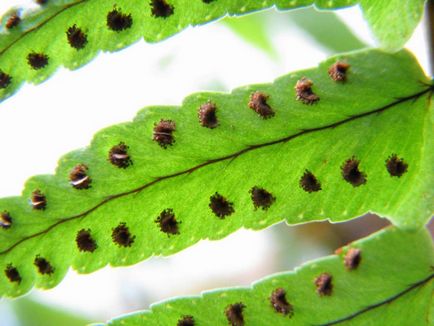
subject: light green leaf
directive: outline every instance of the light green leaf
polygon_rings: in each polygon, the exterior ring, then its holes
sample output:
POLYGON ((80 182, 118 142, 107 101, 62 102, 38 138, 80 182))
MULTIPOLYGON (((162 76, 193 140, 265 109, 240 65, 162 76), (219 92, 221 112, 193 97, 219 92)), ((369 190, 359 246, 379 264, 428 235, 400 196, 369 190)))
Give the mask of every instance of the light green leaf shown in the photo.
POLYGON ((385 1, 371 0, 360 0, 360 4, 366 19, 370 25, 373 32, 383 47, 388 50, 392 51, 396 51, 400 49, 412 35, 414 30, 421 19, 423 11, 425 0, 389 0, 385 1))
MULTIPOLYGON (((4 26, 9 19, 3 18, 3 27, 0 31, 0 101, 12 95, 25 81, 37 84, 47 79, 61 66, 71 69, 77 69, 91 60, 101 51, 116 51, 126 47, 142 38, 149 42, 158 42, 171 36, 191 25, 195 26, 209 22, 228 15, 241 15, 273 6, 282 10, 297 8, 314 4, 318 9, 335 9, 358 4, 357 0, 217 0, 210 1, 198 0, 118 0, 115 5, 112 0, 60 0, 50 1, 42 9, 24 17, 19 25, 8 29, 4 26), (154 8, 164 8, 159 11, 154 8)), ((386 11, 381 7, 367 0, 363 7, 374 24, 374 29, 386 43, 391 38, 395 44, 403 44, 403 38, 390 33, 391 29, 380 24, 376 18, 379 17, 385 21, 394 21, 397 10, 386 11), (373 14, 371 8, 379 8, 378 14, 373 14)), ((422 12, 422 8, 412 6, 413 25, 405 23, 407 35, 422 12), (415 12, 416 7, 421 12, 415 12)))
POLYGON ((255 14, 242 17, 228 17, 222 20, 222 24, 226 26, 245 41, 250 44, 266 53, 268 55, 274 60, 277 56, 277 51, 271 41, 269 36, 269 32, 267 29, 267 19, 268 15, 261 14, 255 14))
POLYGON ((152 305, 150 310, 138 312, 114 319, 107 324, 115 326, 119 325, 150 326, 175 325, 186 316, 191 316, 195 323, 187 325, 235 325, 239 326, 286 325, 304 326, 311 325, 431 325, 430 320, 431 301, 433 290, 433 273, 434 255, 430 236, 426 229, 415 232, 405 232, 393 228, 389 228, 342 248, 337 254, 310 262, 290 272, 271 275, 247 288, 233 288, 205 292, 201 296, 176 298, 152 305), (242 311, 234 315, 239 318, 230 319, 227 316, 228 307, 236 304, 243 304, 242 311), (356 268, 350 269, 351 257, 356 257, 357 249, 360 260, 356 268), (323 292, 315 283, 321 274, 324 281, 323 292), (279 300, 271 300, 276 290, 283 294, 279 300), (283 308, 278 312, 275 306, 283 308), (287 306, 282 301, 286 300, 287 306))
POLYGON ((32 177, 26 184, 22 196, 0 199, 4 227, 0 231, 0 295, 17 296, 25 293, 33 287, 50 288, 59 283, 70 265, 81 273, 89 273, 109 264, 116 266, 133 264, 153 255, 168 255, 179 251, 203 239, 220 239, 240 228, 261 229, 283 220, 290 224, 319 220, 343 221, 372 212, 388 218, 401 228, 416 229, 425 224, 432 214, 434 201, 433 146, 433 106, 430 101, 433 90, 411 54, 404 50, 394 55, 373 50, 341 55, 321 63, 318 68, 295 72, 277 79, 273 84, 259 84, 236 89, 230 94, 206 92, 190 95, 180 107, 153 107, 142 110, 134 121, 113 126, 98 133, 89 147, 68 154, 61 159, 55 174, 32 177), (294 87, 305 75, 314 82, 312 90, 321 99, 310 106, 297 99, 294 87), (328 70, 338 60, 350 64, 346 82, 338 82, 329 77, 328 70), (248 106, 253 94, 267 96, 266 105, 262 103, 263 114, 273 109, 274 114, 265 119, 248 106), (198 112, 205 109, 212 110, 215 105, 217 123, 213 129, 199 124, 198 112), (392 168, 401 161, 401 176, 392 176, 386 166, 386 159, 392 168), (155 139, 175 142, 165 148, 155 139), (120 150, 120 142, 129 148, 112 155, 114 149, 120 150))
POLYGON ((313 8, 308 8, 306 9, 293 11, 288 16, 288 21, 293 22, 316 41, 320 45, 332 53, 346 52, 361 49, 367 47, 351 30, 334 12, 322 12, 318 11, 313 8))
POLYGON ((56 325, 63 326, 82 326, 89 323, 90 320, 62 310, 56 307, 47 305, 26 297, 14 301, 11 303, 14 310, 20 326, 52 326, 56 325))

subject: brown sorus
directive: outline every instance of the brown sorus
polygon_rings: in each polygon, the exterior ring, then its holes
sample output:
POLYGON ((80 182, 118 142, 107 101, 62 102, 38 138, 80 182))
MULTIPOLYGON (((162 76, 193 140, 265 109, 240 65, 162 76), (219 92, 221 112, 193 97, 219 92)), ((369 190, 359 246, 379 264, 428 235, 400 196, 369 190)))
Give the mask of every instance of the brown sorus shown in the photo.
POLYGON ((333 288, 332 281, 332 277, 330 274, 326 273, 322 273, 316 278, 314 282, 316 286, 317 293, 321 296, 330 296, 332 293, 333 288))
POLYGON ((160 226, 160 230, 168 235, 174 235, 179 234, 179 223, 176 219, 175 215, 172 209, 169 208, 162 211, 159 216, 155 221, 160 226))
POLYGON ((84 228, 77 233, 76 240, 77 246, 79 250, 79 251, 86 252, 93 252, 97 249, 97 245, 95 241, 92 237, 89 229, 85 230, 84 228))
POLYGON ((296 99, 304 103, 305 104, 312 104, 320 100, 319 96, 314 93, 312 89, 313 83, 311 80, 305 77, 302 77, 301 79, 297 81, 295 88, 296 92, 296 99))
POLYGON ((123 247, 130 247, 133 243, 135 239, 135 236, 131 235, 129 229, 126 225, 126 223, 120 223, 118 226, 112 229, 112 239, 118 246, 123 247))
POLYGON ((218 120, 216 114, 216 112, 217 108, 215 104, 211 102, 207 102, 207 103, 201 105, 198 111, 198 114, 200 125, 204 127, 212 129, 217 127, 218 125, 218 120))
POLYGON ((287 301, 286 295, 286 291, 282 288, 278 288, 272 292, 270 299, 271 304, 275 311, 281 314, 286 315, 292 316, 293 312, 293 308, 291 304, 287 301))
POLYGON ((2 211, 4 212, 0 213, 0 227, 4 229, 7 229, 11 227, 12 223, 12 217, 11 217, 9 212, 7 211, 2 211))
POLYGON ((153 140, 157 142, 162 148, 167 148, 167 147, 172 145, 175 141, 175 139, 173 133, 176 129, 176 125, 174 121, 170 120, 163 120, 162 118, 162 120, 154 125, 153 134, 153 140))
POLYGON ((340 61, 339 61, 329 67, 328 72, 329 76, 335 81, 342 82, 346 81, 347 76, 346 73, 350 66, 348 63, 340 61))
POLYGON ((39 53, 34 52, 27 54, 27 61, 28 63, 33 69, 38 70, 43 68, 48 65, 48 61, 49 59, 47 55, 43 53, 39 53))
POLYGON ((131 28, 133 21, 131 15, 132 14, 126 14, 122 13, 119 9, 115 8, 114 9, 107 13, 107 20, 106 22, 109 29, 116 32, 120 32, 125 30, 131 28))
POLYGON ((361 250, 356 248, 350 248, 345 255, 344 259, 344 263, 345 267, 349 270, 353 270, 357 269, 361 261, 361 250))
POLYGON ((5 73, 1 70, 0 71, 0 89, 2 89, 7 88, 10 84, 12 80, 12 77, 9 75, 5 73))
POLYGON ((8 278, 10 282, 18 283, 18 284, 20 283, 22 279, 19 273, 18 269, 11 264, 8 264, 5 270, 5 274, 7 278, 8 278))
POLYGON ((46 196, 38 189, 32 192, 30 202, 33 209, 38 210, 45 210, 47 203, 46 196))
POLYGON ((272 118, 275 114, 273 110, 269 105, 267 102, 269 96, 262 92, 257 91, 253 93, 252 93, 250 97, 250 100, 248 104, 251 109, 253 110, 260 116, 264 119, 272 118))
POLYGON ((8 19, 5 25, 7 29, 11 29, 19 25, 21 21, 21 20, 20 16, 16 13, 13 13, 8 19))
POLYGON ((83 49, 86 45, 88 41, 87 39, 87 35, 78 27, 74 24, 73 26, 69 27, 67 31, 66 32, 67 39, 70 46, 78 50, 83 49))
POLYGON ((342 178, 355 187, 357 187, 366 183, 367 179, 366 178, 366 174, 359 169, 359 167, 360 161, 358 160, 353 156, 353 157, 345 161, 345 162, 341 167, 342 178))
POLYGON ((299 182, 301 188, 305 191, 309 193, 316 192, 322 190, 321 185, 317 178, 313 175, 313 173, 308 170, 305 170, 305 171, 299 182))
POLYGON ((255 186, 250 191, 252 201, 255 208, 255 209, 262 208, 263 210, 267 210, 275 201, 276 198, 269 192, 263 188, 262 188, 255 186))
POLYGON ((119 144, 112 147, 109 152, 109 156, 108 158, 111 163, 116 166, 120 168, 126 168, 132 164, 132 161, 128 152, 129 147, 125 144, 125 143, 121 142, 119 144))
POLYGON ((37 268, 39 273, 43 275, 50 274, 54 273, 54 269, 50 263, 44 258, 39 256, 37 256, 34 261, 34 264, 37 268))
POLYGON ((193 316, 187 315, 186 316, 182 316, 179 320, 178 319, 177 326, 195 326, 195 322, 193 316))
POLYGON ((220 218, 223 219, 228 216, 234 213, 233 203, 228 201, 225 197, 216 192, 215 194, 210 197, 210 202, 209 206, 215 215, 220 218))
POLYGON ((392 154, 386 161, 386 166, 387 170, 392 177, 400 177, 405 173, 406 173, 408 169, 408 165, 402 158, 398 158, 397 154, 392 154))
POLYGON ((82 164, 77 164, 72 170, 69 175, 70 183, 75 189, 86 189, 90 188, 90 185, 92 180, 91 179, 88 175, 88 168, 86 165, 82 164))
POLYGON ((166 18, 174 14, 174 8, 173 6, 169 4, 167 0, 151 0, 151 11, 153 16, 156 17, 166 18))
POLYGON ((226 317, 228 321, 231 326, 243 326, 245 325, 244 320, 243 311, 246 306, 243 303, 239 302, 240 303, 230 304, 230 305, 226 307, 225 312, 226 317))

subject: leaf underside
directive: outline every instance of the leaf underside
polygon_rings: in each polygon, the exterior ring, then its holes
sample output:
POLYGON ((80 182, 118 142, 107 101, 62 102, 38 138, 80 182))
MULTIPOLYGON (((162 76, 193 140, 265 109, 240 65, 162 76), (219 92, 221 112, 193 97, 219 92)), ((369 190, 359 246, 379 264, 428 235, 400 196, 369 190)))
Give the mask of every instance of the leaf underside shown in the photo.
POLYGON ((239 326, 288 325, 431 325, 431 301, 433 290, 433 275, 434 254, 430 236, 426 229, 415 232, 404 232, 392 227, 361 240, 353 243, 337 251, 337 254, 307 263, 291 272, 287 272, 269 276, 247 288, 223 289, 205 292, 200 296, 176 298, 152 305, 150 310, 141 311, 113 319, 107 325, 141 325, 152 326, 183 325, 178 323, 189 316, 193 323, 184 325, 235 325, 239 326), (355 265, 354 254, 358 253, 359 263, 355 265), (233 305, 240 305, 244 308, 236 310, 233 305), (322 283, 317 281, 322 274, 322 283), (277 292, 285 295, 273 296, 277 292))
POLYGON ((413 57, 406 51, 393 54, 373 50, 341 55, 321 63, 318 68, 295 72, 277 79, 274 83, 248 86, 234 90, 231 94, 217 93, 198 93, 187 97, 181 107, 153 107, 142 110, 134 121, 113 126, 99 132, 88 148, 72 152, 61 158, 55 175, 36 176, 27 181, 22 196, 0 199, 0 272, 0 295, 20 296, 34 287, 51 288, 61 281, 70 266, 82 273, 89 273, 109 264, 116 266, 134 264, 153 255, 168 255, 179 251, 203 239, 220 239, 240 228, 261 229, 284 220, 289 224, 320 220, 344 221, 371 212, 387 218, 402 228, 415 229, 424 225, 433 212, 434 175, 433 170, 433 107, 430 101, 432 90, 413 57), (311 89, 320 99, 310 105, 296 99, 295 85, 304 75, 315 83, 311 89), (329 77, 328 70, 338 60, 349 64, 345 82, 338 82, 329 77), (253 94, 261 94, 269 113, 267 120, 248 106, 253 94), (215 107, 215 120, 199 120, 198 110, 215 107), (201 126, 202 122, 214 122, 213 128, 201 126))
MULTIPOLYGON (((119 0, 115 2, 108 0, 50 0, 46 5, 22 18, 16 26, 6 28, 14 9, 3 17, 0 33, 0 101, 10 96, 26 81, 37 84, 47 79, 61 66, 71 69, 77 69, 93 59, 101 51, 116 51, 126 47, 142 38, 149 42, 157 42, 167 38, 190 26, 200 25, 228 15, 241 15, 275 6, 282 11, 312 5, 319 9, 336 9, 359 4, 357 0, 214 0, 207 1, 199 0, 119 0)), ((372 22, 373 30, 389 49, 396 50, 404 44, 419 21, 423 10, 423 0, 415 0, 407 1, 407 6, 396 4, 392 11, 390 6, 378 5, 375 1, 361 0, 360 2, 368 21, 372 22)))

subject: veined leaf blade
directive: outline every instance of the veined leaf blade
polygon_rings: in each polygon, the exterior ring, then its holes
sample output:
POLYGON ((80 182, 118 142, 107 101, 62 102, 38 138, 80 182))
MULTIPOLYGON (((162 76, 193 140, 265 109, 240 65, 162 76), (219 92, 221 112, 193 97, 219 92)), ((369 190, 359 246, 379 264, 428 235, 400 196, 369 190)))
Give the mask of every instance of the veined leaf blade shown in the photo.
MULTIPOLYGON (((98 133, 88 148, 72 152, 61 159, 55 175, 36 176, 27 182, 22 196, 0 199, 0 212, 6 212, 11 219, 10 228, 0 228, 0 269, 5 272, 0 280, 0 294, 8 296, 19 296, 34 287, 50 288, 59 283, 70 266, 82 273, 89 273, 109 264, 116 266, 133 264, 153 255, 170 255, 204 239, 220 239, 240 228, 261 229, 283 220, 290 224, 319 220, 345 221, 372 211, 388 218, 401 228, 416 229, 424 225, 433 212, 433 124, 432 88, 411 54, 405 51, 393 54, 372 50, 341 55, 321 63, 318 68, 295 72, 277 79, 274 83, 248 86, 234 90, 231 94, 217 93, 199 93, 188 96, 181 107, 153 107, 142 110, 134 121, 110 127, 98 133), (321 99, 309 106, 297 100, 294 86, 304 75, 314 81, 313 90, 321 99), (163 149, 155 140, 155 127, 162 119, 175 122, 174 143, 163 149), (248 106, 253 92, 262 91, 275 115, 264 120, 248 106), (119 168, 108 161, 110 151, 121 142, 127 145, 132 164, 125 168, 119 168), (355 186, 343 178, 343 165, 352 158, 359 162, 360 173, 364 174, 365 182, 355 186), (215 128, 205 128, 199 124, 198 109, 206 103, 215 104, 218 123, 215 128), (70 183, 71 171, 81 164, 87 165, 86 176, 91 179, 90 189, 76 189, 70 183), (333 81, 328 74, 328 70, 338 60, 351 64, 345 83, 333 81), (390 175, 385 163, 394 155, 408 166, 400 177, 390 175), (321 188, 308 192, 299 184, 307 169, 314 175, 321 188), (46 210, 33 209, 28 201, 37 189, 45 196, 46 210), (55 270, 49 274, 41 274, 34 262, 38 256, 46 259, 55 270), (88 250, 82 251, 83 241, 77 240, 84 229, 95 245, 84 242, 88 250), (20 276, 19 282, 6 272, 14 267, 20 276), (217 193, 230 203, 225 205, 217 193), (164 216, 167 223, 160 223, 164 216)), ((171 132, 162 130, 158 135, 166 135, 171 132)))
POLYGON ((422 16, 425 0, 408 0, 404 1, 396 0, 387 1, 367 0, 361 0, 360 5, 363 11, 365 17, 375 35, 382 46, 390 51, 398 51, 402 46, 411 36, 418 23, 420 22, 422 16))
MULTIPOLYGON (((41 10, 24 17, 19 25, 8 30, 5 26, 8 19, 3 19, 3 28, 0 32, 0 101, 10 96, 26 81, 37 84, 47 79, 61 66, 71 69, 77 69, 90 61, 101 51, 117 51, 143 38, 149 42, 158 42, 171 36, 190 26, 197 26, 230 15, 242 15, 274 6, 281 10, 287 10, 312 5, 320 9, 337 9, 357 4, 358 0, 293 0, 217 0, 207 3, 200 0, 155 0, 151 1, 133 0, 118 0, 115 5, 110 0, 67 0, 63 1, 51 1, 41 10), (158 3, 165 10, 155 11, 154 3, 158 3), (117 14, 116 19, 109 19, 113 13, 117 14)), ((362 5, 372 22, 376 32, 389 48, 392 41, 394 50, 408 38, 420 18, 422 8, 412 5, 411 18, 405 25, 405 35, 394 36, 392 29, 384 27, 383 21, 390 21, 394 19, 396 10, 391 11, 366 0, 362 5)), ((411 0, 412 4, 421 1, 411 0)))
POLYGON ((244 321, 241 325, 325 325, 429 325, 430 301, 433 290, 433 275, 432 266, 434 262, 433 248, 430 236, 426 229, 415 232, 407 232, 389 228, 340 249, 337 254, 312 261, 292 271, 269 276, 247 288, 238 287, 204 292, 201 296, 176 298, 152 305, 150 310, 141 311, 113 319, 106 325, 174 325, 185 316, 192 316, 195 325, 226 325, 228 321, 226 310, 231 305, 239 303, 244 305, 240 314, 244 321), (284 289, 286 302, 291 305, 292 315, 276 311, 271 302, 272 293, 277 289, 284 289), (360 250, 360 263, 355 269, 349 270, 345 263, 349 250, 360 250), (324 274, 330 275, 331 279, 327 294, 319 294, 315 282, 318 277, 324 274))

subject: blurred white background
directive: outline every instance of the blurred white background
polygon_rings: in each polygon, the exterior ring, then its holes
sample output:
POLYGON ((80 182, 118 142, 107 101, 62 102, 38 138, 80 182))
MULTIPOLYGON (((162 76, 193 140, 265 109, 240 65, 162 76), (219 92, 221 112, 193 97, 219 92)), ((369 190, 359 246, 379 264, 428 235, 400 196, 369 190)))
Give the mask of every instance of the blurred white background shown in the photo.
MULTIPOLYGON (((96 131, 109 125, 132 119, 141 107, 157 104, 180 104, 183 98, 190 93, 203 90, 227 91, 241 85, 269 81, 290 71, 314 66, 332 53, 315 42, 291 19, 291 15, 271 10, 260 15, 268 22, 267 31, 273 51, 266 52, 241 39, 224 24, 214 23, 197 28, 191 28, 163 42, 151 45, 141 41, 126 49, 113 54, 100 54, 93 62, 74 72, 61 69, 49 80, 38 86, 26 85, 14 96, 0 104, 0 147, 2 151, 0 167, 0 197, 19 195, 26 178, 36 174, 49 174, 53 172, 58 158, 66 152, 87 145, 96 131)), ((278 225, 262 232, 240 231, 219 242, 203 241, 197 245, 169 258, 153 258, 135 266, 126 268, 106 268, 90 275, 78 275, 72 269, 60 285, 49 291, 33 290, 29 297, 44 303, 57 305, 94 321, 103 321, 122 313, 138 309, 146 309, 150 303, 176 295, 197 294, 204 290, 222 286, 245 285, 268 274, 284 270, 312 258, 331 253, 334 245, 338 246, 340 240, 328 228, 319 230, 313 226, 290 228, 285 225, 278 225)), ((338 16, 347 23, 361 40, 371 45, 375 43, 358 7, 337 11, 338 16)), ((420 25, 407 45, 414 53, 426 69, 428 65, 427 49, 423 27, 420 25)), ((20 324, 10 308, 8 299, 0 302, 0 326, 14 326, 20 324)), ((0 12, 4 13, 14 5, 35 6, 32 1, 1 0, 0 12)))

